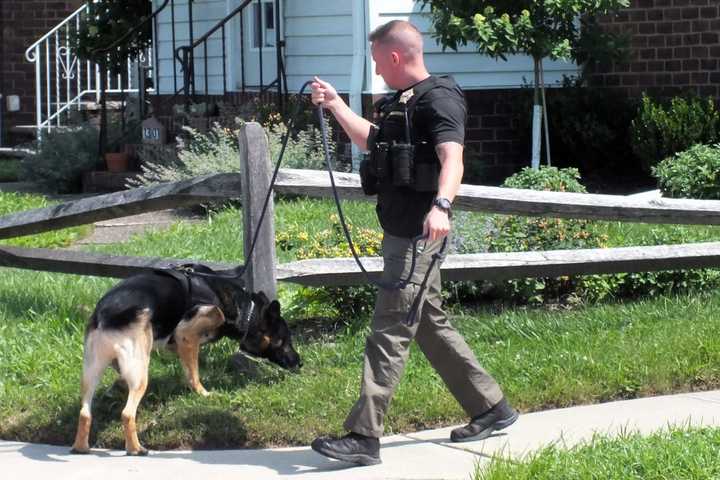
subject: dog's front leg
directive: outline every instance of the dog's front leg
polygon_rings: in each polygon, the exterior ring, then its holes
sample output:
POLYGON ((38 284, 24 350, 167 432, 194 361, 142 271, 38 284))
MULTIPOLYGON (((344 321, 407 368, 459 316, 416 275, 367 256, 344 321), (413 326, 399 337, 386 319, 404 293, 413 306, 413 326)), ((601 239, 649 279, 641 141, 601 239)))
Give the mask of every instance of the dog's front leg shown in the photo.
POLYGON ((223 315, 218 307, 211 305, 204 305, 193 311, 192 316, 181 321, 176 328, 175 335, 177 342, 177 352, 191 388, 196 392, 204 396, 210 395, 200 382, 198 357, 201 344, 212 336, 210 332, 215 332, 225 320, 223 315))
POLYGON ((189 384, 194 391, 203 396, 208 396, 209 392, 204 388, 200 381, 199 374, 199 351, 200 345, 199 340, 191 335, 181 336, 178 340, 177 352, 184 370, 189 384))

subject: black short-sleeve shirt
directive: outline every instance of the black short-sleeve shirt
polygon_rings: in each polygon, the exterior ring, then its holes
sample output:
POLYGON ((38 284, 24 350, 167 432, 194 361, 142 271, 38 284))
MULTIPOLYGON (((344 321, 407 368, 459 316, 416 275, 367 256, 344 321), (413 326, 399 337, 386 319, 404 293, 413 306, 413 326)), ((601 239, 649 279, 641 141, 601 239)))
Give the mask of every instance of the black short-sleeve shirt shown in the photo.
MULTIPOLYGON (((422 90, 425 82, 433 82, 435 86, 420 96, 412 108, 410 123, 413 142, 426 142, 433 147, 441 143, 450 142, 464 144, 467 109, 463 92, 451 77, 429 77, 410 88, 422 90)), ((425 216, 429 212, 437 192, 420 192, 404 187, 382 188, 378 195, 377 213, 382 228, 392 235, 411 239, 421 234, 425 216)), ((429 149, 438 161, 434 148, 429 149)))

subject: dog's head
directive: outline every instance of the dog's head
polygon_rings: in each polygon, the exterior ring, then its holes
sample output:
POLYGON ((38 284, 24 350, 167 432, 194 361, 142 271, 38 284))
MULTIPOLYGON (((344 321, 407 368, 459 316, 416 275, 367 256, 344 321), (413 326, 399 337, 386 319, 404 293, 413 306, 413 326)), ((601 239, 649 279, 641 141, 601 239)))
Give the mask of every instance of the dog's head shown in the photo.
POLYGON ((301 359, 293 347, 290 330, 280 311, 280 305, 277 300, 269 301, 262 292, 258 294, 253 294, 252 298, 255 305, 253 317, 248 326, 248 330, 241 344, 241 349, 249 354, 266 359, 286 369, 296 369, 302 366, 301 359))
POLYGON ((220 336, 226 336, 239 340, 241 350, 257 357, 264 358, 286 369, 298 369, 302 364, 300 358, 292 345, 290 329, 281 314, 279 302, 269 300, 263 292, 251 293, 245 287, 245 282, 239 278, 211 275, 215 273, 209 267, 202 265, 192 265, 194 271, 205 275, 204 280, 217 296, 220 302, 219 306, 227 320, 221 329, 220 336))

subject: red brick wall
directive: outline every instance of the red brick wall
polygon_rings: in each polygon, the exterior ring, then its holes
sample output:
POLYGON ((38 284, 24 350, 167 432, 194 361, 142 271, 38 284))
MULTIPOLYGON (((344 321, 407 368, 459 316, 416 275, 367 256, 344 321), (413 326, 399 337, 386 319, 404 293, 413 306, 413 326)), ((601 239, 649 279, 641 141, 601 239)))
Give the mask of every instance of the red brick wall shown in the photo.
POLYGON ((692 91, 698 94, 720 97, 720 2, 716 0, 632 0, 630 7, 611 17, 605 17, 600 20, 610 31, 630 34, 631 48, 630 62, 625 65, 617 64, 598 68, 592 79, 595 85, 624 89, 630 97, 639 97, 643 91, 659 96, 670 96, 683 92, 692 91))
MULTIPOLYGON (((35 83, 34 64, 29 63, 25 57, 25 51, 29 46, 59 23, 82 4, 83 0, 49 1, 23 0, 0 0, 0 92, 3 96, 20 95, 21 112, 15 113, 4 112, 3 126, 7 133, 10 127, 21 124, 35 124, 35 83)), ((3 138, 8 139, 7 135, 3 138)))

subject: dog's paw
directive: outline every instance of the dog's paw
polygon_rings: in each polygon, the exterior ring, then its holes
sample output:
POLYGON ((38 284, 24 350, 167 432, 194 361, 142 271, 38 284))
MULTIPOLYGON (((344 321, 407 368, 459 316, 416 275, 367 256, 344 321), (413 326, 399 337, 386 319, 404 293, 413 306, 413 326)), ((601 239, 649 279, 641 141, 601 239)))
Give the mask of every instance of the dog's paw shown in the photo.
POLYGON ((197 393, 204 397, 209 397, 211 394, 211 392, 209 392, 205 389, 202 387, 200 387, 197 391, 197 393))
POLYGON ((80 448, 73 447, 70 451, 71 454, 80 455, 86 455, 90 453, 89 447, 88 449, 80 448))
POLYGON ((127 451, 127 456, 146 456, 150 453, 149 452, 148 450, 144 448, 140 448, 139 450, 135 451, 127 451))

